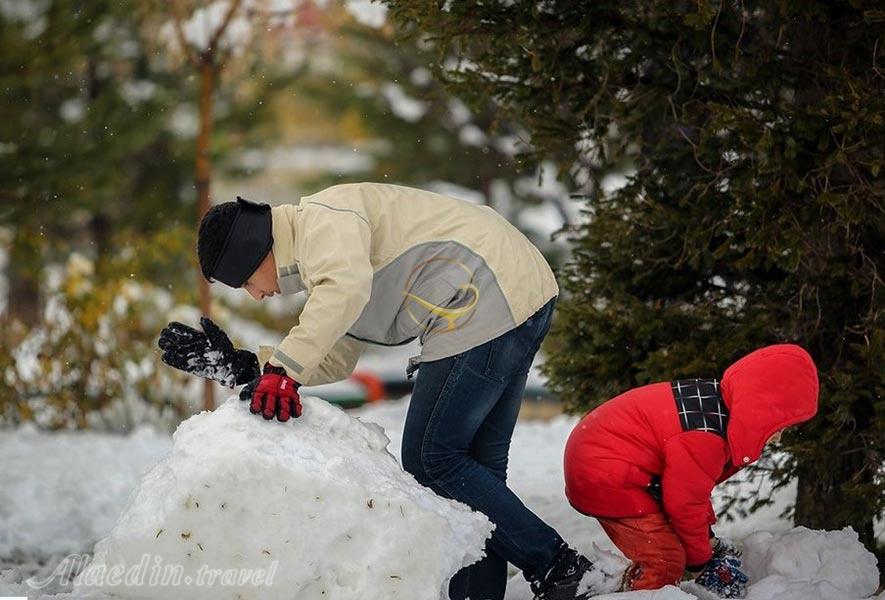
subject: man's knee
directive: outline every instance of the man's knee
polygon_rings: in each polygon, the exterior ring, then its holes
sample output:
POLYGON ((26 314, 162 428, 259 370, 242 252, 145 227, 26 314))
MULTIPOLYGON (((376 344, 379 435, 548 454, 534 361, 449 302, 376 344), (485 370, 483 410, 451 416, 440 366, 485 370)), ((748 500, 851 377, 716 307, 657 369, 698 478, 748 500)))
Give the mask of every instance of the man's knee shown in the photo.
POLYGON ((507 479, 508 458, 506 454, 502 456, 491 456, 479 454, 472 454, 473 458, 497 479, 505 483, 507 479))
POLYGON ((412 475, 421 484, 432 489, 439 494, 444 487, 444 483, 458 467, 459 462, 464 457, 455 452, 435 452, 422 449, 407 452, 404 448, 402 455, 402 462, 404 470, 412 475))
POLYGON ((506 484, 507 478, 507 466, 506 462, 499 465, 486 467, 497 479, 506 484))
POLYGON ((414 450, 410 451, 403 447, 401 453, 402 465, 404 470, 410 474, 421 484, 429 487, 430 483, 430 479, 428 475, 423 469, 420 450, 414 450))
POLYGON ((432 484, 439 486, 449 479, 459 466, 466 458, 464 454, 458 452, 427 449, 421 451, 420 458, 421 468, 432 484))

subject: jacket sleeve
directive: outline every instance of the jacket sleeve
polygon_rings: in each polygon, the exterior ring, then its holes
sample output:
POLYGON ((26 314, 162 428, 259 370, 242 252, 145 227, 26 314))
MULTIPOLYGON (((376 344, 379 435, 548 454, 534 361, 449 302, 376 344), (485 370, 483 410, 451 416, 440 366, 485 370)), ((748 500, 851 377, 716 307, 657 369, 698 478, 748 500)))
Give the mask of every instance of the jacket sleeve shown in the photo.
MULTIPOLYGON (((340 381, 349 377, 353 372, 360 356, 365 348, 365 343, 350 337, 345 336, 338 340, 314 372, 314 376, 308 381, 302 383, 307 386, 320 385, 340 381)), ((258 355, 260 364, 268 362, 276 349, 272 346, 260 346, 258 355)))
POLYGON ((352 374, 359 358, 365 347, 365 343, 347 336, 343 336, 335 344, 316 369, 310 379, 303 382, 303 385, 311 386, 337 382, 347 378, 352 374))
POLYGON ((370 228, 365 216, 354 210, 333 208, 323 205, 309 204, 302 210, 301 221, 302 240, 296 240, 300 248, 299 267, 308 290, 308 297, 297 324, 277 347, 269 361, 272 365, 283 367, 292 378, 302 384, 313 383, 323 377, 318 371, 325 358, 358 318, 370 298, 373 273, 370 257, 370 228))
POLYGON ((690 566, 702 565, 712 558, 712 550, 709 538, 709 527, 715 520, 710 501, 712 491, 727 459, 725 442, 717 434, 701 431, 687 431, 672 437, 664 445, 665 460, 662 478, 663 508, 674 530, 681 541, 686 553, 686 564, 690 566))

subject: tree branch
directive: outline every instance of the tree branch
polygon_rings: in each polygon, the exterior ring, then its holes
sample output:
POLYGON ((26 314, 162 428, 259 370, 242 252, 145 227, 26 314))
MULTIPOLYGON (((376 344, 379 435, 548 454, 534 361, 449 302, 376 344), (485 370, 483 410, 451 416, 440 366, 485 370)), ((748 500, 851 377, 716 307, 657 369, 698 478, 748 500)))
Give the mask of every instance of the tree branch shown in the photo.
POLYGON ((209 43, 209 46, 206 50, 206 56, 211 59, 214 55, 216 47, 221 37, 226 30, 232 19, 234 14, 240 6, 242 0, 232 0, 228 10, 220 26, 214 33, 209 43))
POLYGON ((184 54, 188 61, 195 67, 199 67, 199 58, 194 50, 187 41, 184 35, 183 26, 184 12, 181 4, 181 0, 168 0, 172 8, 174 25, 176 36, 184 54))

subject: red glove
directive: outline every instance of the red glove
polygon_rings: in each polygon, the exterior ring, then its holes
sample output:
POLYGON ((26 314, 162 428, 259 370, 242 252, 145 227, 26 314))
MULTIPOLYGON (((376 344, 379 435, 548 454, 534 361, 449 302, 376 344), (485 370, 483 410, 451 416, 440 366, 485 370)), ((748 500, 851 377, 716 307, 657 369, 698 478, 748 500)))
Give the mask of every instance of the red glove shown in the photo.
POLYGON ((280 421, 284 422, 289 420, 290 416, 300 417, 302 413, 302 406, 298 392, 300 384, 288 376, 283 368, 273 366, 268 363, 264 365, 263 373, 257 381, 251 396, 250 412, 262 415, 264 419, 269 420, 275 417, 280 421))

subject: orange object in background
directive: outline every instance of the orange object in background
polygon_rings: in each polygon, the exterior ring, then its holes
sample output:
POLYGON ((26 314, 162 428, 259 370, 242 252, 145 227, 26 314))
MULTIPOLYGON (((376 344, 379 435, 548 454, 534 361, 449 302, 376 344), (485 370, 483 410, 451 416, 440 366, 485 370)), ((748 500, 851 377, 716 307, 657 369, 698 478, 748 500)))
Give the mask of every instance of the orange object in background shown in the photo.
POLYGON ((681 542, 664 514, 659 512, 635 517, 609 518, 597 518, 601 525, 611 540, 632 563, 625 576, 624 591, 655 589, 668 585, 677 585, 683 575, 686 564, 685 551, 681 542))
POLYGON ((385 399, 387 394, 384 384, 376 375, 366 371, 356 371, 349 378, 359 382, 365 387, 367 396, 366 401, 370 403, 385 399))

